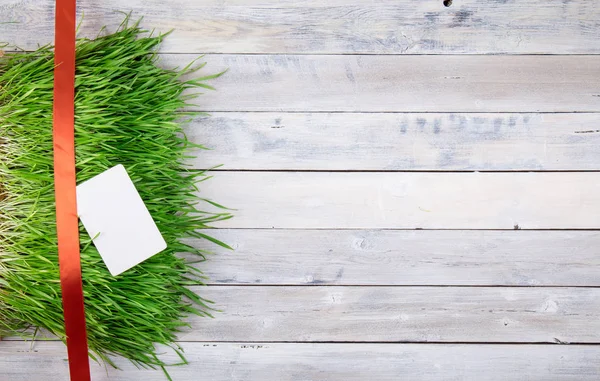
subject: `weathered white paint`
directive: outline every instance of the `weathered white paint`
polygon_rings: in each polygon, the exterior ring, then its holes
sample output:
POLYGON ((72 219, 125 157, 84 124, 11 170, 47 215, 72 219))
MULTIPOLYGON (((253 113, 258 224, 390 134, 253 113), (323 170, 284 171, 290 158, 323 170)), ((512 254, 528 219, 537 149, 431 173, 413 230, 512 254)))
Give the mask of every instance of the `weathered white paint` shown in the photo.
POLYGON ((221 172, 215 174, 214 178, 202 184, 201 196, 217 200, 224 205, 234 209, 235 218, 216 224, 220 227, 241 228, 354 228, 366 229, 387 228, 488 229, 509 229, 600 228, 600 174, 596 172, 564 173, 453 173, 419 172, 382 173, 268 172, 221 172))
POLYGON ((571 342, 600 343, 600 321, 597 317, 600 310, 600 288, 446 287, 403 287, 295 286, 274 287, 270 286, 210 286, 194 290, 215 302, 215 308, 224 311, 216 314, 216 319, 190 317, 194 329, 179 333, 179 339, 185 341, 236 341, 243 337, 245 341, 305 341, 398 342, 402 341, 421 342, 571 342))
MULTIPOLYGON (((600 346, 560 345, 492 345, 354 344, 238 343, 186 343, 182 344, 190 365, 170 367, 169 371, 174 380, 251 381, 275 380, 280 381, 314 380, 325 381, 363 381, 367 379, 377 381, 404 379, 415 381, 464 380, 491 381, 519 380, 540 381, 596 381, 600 370, 600 346)), ((0 342, 0 367, 2 380, 19 381, 43 380, 48 381, 63 381, 68 379, 65 347, 59 342, 38 342, 30 349, 30 343, 0 342)), ((165 377, 161 370, 147 370, 139 369, 121 358, 115 360, 121 370, 107 369, 92 363, 92 377, 94 381, 129 381, 133 380, 164 381, 165 377)), ((166 348, 164 358, 173 362, 179 360, 166 348)))
POLYGON ((186 129, 187 136, 193 141, 210 147, 213 151, 196 151, 197 156, 191 163, 197 168, 209 168, 223 163, 223 169, 284 170, 600 170, 600 114, 591 113, 559 114, 484 114, 324 113, 264 113, 218 112, 195 120, 186 129))
MULTIPOLYGON (((266 111, 423 112, 600 112, 600 56, 593 55, 581 56, 439 56, 323 55, 223 55, 205 55, 206 61, 210 63, 205 72, 215 72, 229 68, 229 72, 211 83, 219 90, 197 100, 198 107, 206 111, 266 111)), ((168 67, 183 66, 198 57, 194 55, 163 55, 161 64, 168 67)))
MULTIPOLYGON (((459 56, 494 53, 600 54, 600 9, 596 1, 492 0, 457 0, 447 9, 438 1, 417 2, 342 0, 208 0, 142 1, 79 1, 79 12, 85 14, 81 35, 94 35, 104 24, 113 30, 123 17, 114 10, 133 10, 133 17, 145 16, 144 26, 162 31, 177 28, 161 49, 165 53, 194 53, 162 56, 164 66, 182 66, 200 53, 227 53, 206 56, 209 71, 231 70, 213 84, 220 90, 198 99, 197 108, 218 112, 212 119, 196 121, 188 130, 193 140, 216 149, 192 162, 198 169, 224 163, 226 169, 293 170, 598 170, 598 115, 569 112, 600 112, 600 56, 459 56), (401 56, 402 54, 442 54, 457 56, 401 56), (374 114, 370 112, 417 112, 413 114, 374 114)), ((383 173, 217 173, 215 179, 202 184, 202 194, 237 209, 238 217, 221 226, 248 228, 213 231, 238 251, 223 252, 200 265, 220 285, 196 289, 224 310, 214 319, 192 319, 192 329, 180 335, 183 340, 270 341, 387 341, 599 343, 600 288, 435 287, 388 287, 384 285, 549 285, 598 286, 597 232, 461 231, 376 231, 380 228, 599 228, 599 173, 503 173, 499 174, 383 173), (335 230, 260 230, 269 227, 330 228, 335 230), (256 286, 294 284, 302 287, 256 286)), ((504 380, 596 380, 600 373, 599 346, 551 345, 235 343, 183 342, 191 365, 171 369, 176 380, 356 380, 504 380)), ((60 342, 38 342, 30 352, 28 342, 0 341, 0 380, 63 380, 67 378, 66 352, 60 342)), ((0 0, 0 39, 27 49, 52 41, 54 0, 0 0)), ((162 372, 140 370, 117 358, 123 372, 94 367, 94 380, 164 380, 162 372)))
MULTIPOLYGON (((79 15, 85 15, 80 35, 95 36, 102 26, 108 25, 110 30, 115 29, 124 17, 114 11, 133 11, 133 18, 144 16, 143 26, 165 32, 175 27, 176 32, 165 42, 164 51, 174 52, 263 53, 375 53, 381 54, 498 53, 600 53, 600 45, 597 37, 600 33, 600 10, 595 0, 561 1, 529 0, 459 0, 446 9, 441 0, 423 1, 404 1, 384 0, 375 2, 356 0, 319 1, 315 0, 237 0, 233 1, 211 0, 172 0, 166 8, 163 2, 154 0, 100 1, 83 1, 78 4, 79 15)), ((2 25, 2 39, 28 49, 53 41, 53 0, 1 0, 0 5, 0 22, 16 21, 21 24, 2 25)))
POLYGON ((320 230, 224 229, 206 232, 233 246, 235 251, 218 248, 206 241, 192 241, 192 245, 217 252, 198 266, 209 278, 210 284, 309 285, 445 285, 600 286, 600 257, 597 252, 600 245, 600 232, 576 231, 462 231, 320 230))

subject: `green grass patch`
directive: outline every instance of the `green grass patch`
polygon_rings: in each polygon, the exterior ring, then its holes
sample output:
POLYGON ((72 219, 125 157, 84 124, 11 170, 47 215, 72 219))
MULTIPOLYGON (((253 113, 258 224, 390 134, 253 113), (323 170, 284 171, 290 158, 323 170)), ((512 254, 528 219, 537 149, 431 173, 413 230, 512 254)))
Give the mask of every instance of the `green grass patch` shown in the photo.
MULTIPOLYGON (((162 367, 166 365, 156 356, 155 343, 171 346, 185 361, 181 350, 174 342, 177 333, 186 326, 185 317, 189 314, 210 316, 210 302, 190 291, 187 286, 203 284, 204 276, 176 253, 191 253, 203 260, 206 253, 185 243, 188 238, 207 238, 201 232, 209 223, 231 217, 228 213, 199 212, 197 204, 211 206, 197 198, 197 183, 206 178, 206 173, 188 168, 184 163, 194 145, 184 137, 182 125, 198 112, 180 112, 194 96, 193 89, 211 88, 204 82, 219 75, 198 76, 197 71, 204 65, 195 63, 185 68, 171 70, 158 67, 156 51, 165 36, 149 34, 126 20, 118 31, 93 39, 80 39, 77 43, 75 114, 77 182, 82 182, 117 164, 125 166, 168 245, 166 250, 119 276, 111 276, 87 234, 80 225, 82 271, 90 355, 111 364, 110 355, 120 355, 143 367, 162 367)), ((46 329, 64 340, 65 336, 59 277, 54 201, 52 123, 54 53, 51 45, 30 53, 9 53, 0 58, 0 335, 15 334, 34 327, 46 329)))

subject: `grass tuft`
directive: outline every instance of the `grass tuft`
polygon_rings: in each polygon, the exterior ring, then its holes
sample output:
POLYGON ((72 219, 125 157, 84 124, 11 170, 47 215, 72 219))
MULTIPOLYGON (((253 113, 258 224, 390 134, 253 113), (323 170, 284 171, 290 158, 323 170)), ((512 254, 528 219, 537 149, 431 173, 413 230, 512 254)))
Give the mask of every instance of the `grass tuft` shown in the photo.
MULTIPOLYGON (((166 250, 119 276, 112 277, 80 224, 82 270, 90 356, 115 366, 109 356, 119 354, 141 367, 161 368, 167 365, 158 358, 155 343, 171 346, 185 364, 182 349, 174 343, 177 333, 187 326, 184 319, 189 313, 210 317, 210 302, 190 291, 187 286, 203 284, 204 276, 176 253, 191 253, 204 260, 204 252, 185 243, 187 238, 204 238, 226 247, 226 245, 200 232, 211 222, 228 218, 231 214, 199 212, 195 205, 200 201, 195 194, 198 182, 206 178, 205 172, 189 169, 184 163, 194 145, 186 139, 181 126, 195 112, 180 112, 190 100, 189 90, 211 88, 204 82, 220 74, 184 80, 204 65, 195 63, 177 71, 158 67, 156 51, 166 35, 150 35, 136 24, 128 25, 128 16, 117 32, 77 41, 75 114, 77 178, 78 184, 117 164, 125 166, 168 245, 166 250)), ((53 48, 47 45, 32 53, 8 53, 0 58, 0 335, 20 333, 32 327, 45 329, 65 340, 58 266, 52 160, 53 48)))

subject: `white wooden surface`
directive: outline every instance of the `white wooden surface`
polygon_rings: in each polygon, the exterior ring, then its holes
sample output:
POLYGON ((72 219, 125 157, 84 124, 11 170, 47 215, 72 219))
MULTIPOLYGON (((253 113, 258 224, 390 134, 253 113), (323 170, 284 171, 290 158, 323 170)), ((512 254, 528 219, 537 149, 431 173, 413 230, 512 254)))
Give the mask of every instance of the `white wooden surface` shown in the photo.
POLYGON ((198 168, 209 168, 221 164, 227 170, 384 170, 388 171, 405 170, 600 170, 600 114, 593 113, 523 114, 501 113, 490 114, 484 113, 344 113, 216 112, 207 117, 196 119, 186 130, 188 138, 211 148, 211 152, 197 151, 197 158, 190 162, 198 168))
MULTIPOLYGON (((149 28, 166 31, 176 27, 178 31, 165 42, 166 52, 271 53, 302 53, 325 54, 339 53, 416 54, 461 53, 473 54, 504 53, 596 54, 600 52, 600 10, 595 0, 562 1, 530 0, 458 0, 449 8, 444 7, 441 0, 422 1, 368 0, 337 0, 331 1, 309 0, 173 0, 167 4, 157 0, 90 0, 79 2, 79 14, 86 16, 81 33, 93 37, 102 26, 117 27, 121 17, 115 14, 115 10, 133 11, 134 16, 143 15, 149 28)), ((2 25, 4 39, 24 48, 32 49, 38 44, 51 42, 54 30, 52 22, 53 4, 47 0, 3 0, 0 4, 0 22, 15 21, 22 24, 2 25)))
MULTIPOLYGON (((600 231, 489 231, 345 230, 223 229, 206 232, 231 245, 236 251, 218 249, 215 256, 197 266, 207 274, 212 285, 434 285, 539 286, 600 286, 600 257, 597 252, 600 245, 600 231)), ((208 249, 214 248, 205 242, 193 241, 194 245, 208 249)))
POLYGON ((534 342, 558 343, 563 342, 596 343, 600 341, 600 320, 596 317, 600 306, 600 289, 596 288, 450 287, 383 287, 323 286, 281 287, 211 286, 201 292, 210 299, 216 301, 215 307, 224 311, 216 319, 190 318, 196 328, 180 334, 179 338, 184 341, 236 341, 243 337, 245 341, 354 342, 534 342))
MULTIPOLYGON (((571 56, 489 56, 439 55, 435 56, 371 55, 246 55, 220 54, 205 57, 210 64, 207 68, 216 71, 229 69, 228 73, 212 83, 219 90, 198 100, 199 108, 209 111, 256 111, 421 112, 600 112, 600 56, 593 55, 571 56)), ((184 66, 198 55, 163 55, 162 64, 171 67, 184 66)))
POLYGON ((395 228, 460 229, 533 229, 600 228, 600 174, 595 172, 477 173, 398 172, 394 173, 350 172, 221 172, 203 186, 200 195, 220 202, 234 209, 235 218, 214 225, 232 228, 344 228, 391 229, 395 228))
MULTIPOLYGON (((281 381, 313 380, 332 381, 396 380, 400 377, 410 380, 437 381, 441 380, 456 381, 468 380, 487 381, 526 380, 563 381, 595 381, 600 370, 600 350, 598 346, 578 345, 502 345, 460 344, 438 345, 408 344, 350 344, 340 343, 326 344, 268 343, 181 343, 191 364, 170 368, 174 380, 281 381)), ((10 342, 0 344, 0 362, 4 362, 3 380, 26 380, 63 381, 68 377, 65 348, 61 344, 54 342, 38 342, 30 350, 30 344, 10 342), (28 378, 22 377, 25 369, 28 378)), ((106 369, 94 364, 92 368, 93 381, 129 381, 133 380, 164 381, 164 376, 160 372, 138 369, 125 361, 116 359, 122 370, 106 369)), ((174 362, 178 360, 174 355, 165 355, 164 358, 174 362)))
MULTIPOLYGON (((92 36, 105 24, 112 30, 123 18, 114 10, 133 11, 133 17, 145 16, 144 26, 162 31, 177 28, 162 48, 161 63, 178 67, 205 52, 209 71, 230 70, 213 84, 219 89, 197 99, 196 107, 214 115, 197 119, 186 129, 190 139, 210 147, 190 163, 198 169, 225 164, 213 179, 202 184, 202 194, 236 209, 236 217, 210 232, 237 248, 233 253, 220 249, 201 267, 211 278, 210 286, 197 291, 215 300, 223 311, 213 320, 191 318, 193 328, 180 335, 191 365, 170 369, 176 381, 203 379, 218 381, 377 380, 597 380, 600 376, 599 299, 600 181, 600 8, 596 1, 494 0, 457 0, 448 8, 439 0, 424 1, 314 0, 175 0, 167 3, 155 0, 79 0, 78 12, 85 15, 80 34, 92 36)), ((57 341, 28 343, 11 338, 0 342, 0 381, 65 380, 68 373, 64 346, 57 341)), ((0 39, 28 50, 53 40, 53 0, 0 0, 0 39)), ((119 359, 122 372, 94 366, 94 381, 165 380, 161 371, 140 370, 119 359)), ((193 241, 202 248, 215 248, 205 242, 193 241)))

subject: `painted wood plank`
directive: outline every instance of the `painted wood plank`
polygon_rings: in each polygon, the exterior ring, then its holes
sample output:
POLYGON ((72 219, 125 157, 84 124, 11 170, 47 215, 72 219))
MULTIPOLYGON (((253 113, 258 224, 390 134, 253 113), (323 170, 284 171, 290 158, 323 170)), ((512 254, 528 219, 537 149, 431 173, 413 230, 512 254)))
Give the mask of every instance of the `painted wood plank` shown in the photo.
POLYGON ((328 113, 218 113, 196 119, 186 129, 187 136, 193 141, 210 147, 212 151, 196 151, 197 156, 191 163, 197 168, 209 168, 223 163, 223 169, 261 170, 576 170, 600 170, 600 114, 591 113, 553 114, 480 114, 328 113))
POLYGON ((235 218, 214 225, 219 227, 240 228, 345 228, 368 229, 390 228, 459 229, 558 229, 573 228, 584 229, 600 227, 600 176, 597 172, 539 173, 447 173, 425 172, 372 173, 338 172, 219 172, 209 181, 203 183, 201 195, 234 209, 235 218))
MULTIPOLYGON (((176 28, 176 32, 165 43, 164 50, 169 52, 266 53, 368 53, 391 54, 488 53, 544 53, 557 54, 580 53, 600 53, 600 44, 597 37, 600 32, 600 10, 594 0, 565 1, 523 0, 458 0, 450 7, 444 7, 441 0, 412 2, 387 0, 375 2, 355 0, 318 1, 278 0, 203 1, 183 0, 171 0, 167 9, 161 1, 129 0, 125 3, 117 0, 108 0, 100 2, 83 2, 78 6, 79 17, 85 15, 81 35, 94 36, 102 26, 108 25, 112 31, 123 19, 115 10, 132 11, 134 17, 145 16, 144 26, 164 31, 176 28)), ((0 22, 15 21, 21 24, 1 24, 2 39, 28 49, 53 41, 53 0, 1 0, 0 5, 0 22)))
MULTIPOLYGON (((324 55, 320 56, 236 55, 221 54, 204 57, 210 64, 205 72, 217 72, 230 68, 227 74, 211 82, 218 90, 196 100, 196 107, 206 111, 267 111, 413 112, 600 112, 600 56, 384 56, 324 55)), ((196 59, 195 55, 172 54, 162 56, 161 64, 167 67, 181 67, 196 59)))
POLYGON ((209 278, 210 284, 311 285, 481 285, 556 286, 600 286, 600 257, 597 249, 600 245, 600 232, 580 231, 458 231, 294 230, 225 229, 206 232, 233 246, 235 251, 218 248, 206 241, 193 240, 192 245, 217 253, 198 266, 209 278))
MULTIPOLYGON (((229 68, 229 73, 211 82, 219 90, 197 99, 197 106, 206 111, 268 111, 411 112, 600 112, 600 56, 456 56, 306 55, 225 55, 206 55, 207 71, 215 72, 229 68)), ((195 55, 163 55, 161 64, 168 67, 183 66, 197 57, 195 55)))
MULTIPOLYGON (((524 380, 537 381, 595 381, 600 371, 600 346, 562 345, 480 345, 366 344, 314 344, 181 343, 191 364, 168 368, 174 380, 197 380, 200 373, 205 380, 222 381, 284 381, 309 380, 332 381, 396 380, 400 374, 403 379, 415 381, 461 380, 484 381, 524 380)), ((66 351, 60 342, 37 342, 31 351, 28 343, 0 343, 0 368, 7 380, 16 381, 42 380, 49 381, 62 381, 68 378, 66 351)), ((92 378, 96 381, 127 381, 131 380, 162 381, 166 379, 160 370, 142 370, 121 359, 117 359, 116 363, 122 370, 106 369, 92 363, 92 378)), ((173 355, 164 355, 167 360, 178 361, 173 355)))
POLYGON ((282 287, 264 286, 210 286, 196 291, 216 302, 215 307, 224 312, 216 314, 216 319, 189 317, 193 328, 178 335, 181 341, 275 341, 328 342, 332 341, 355 342, 510 342, 530 343, 547 342, 600 343, 600 321, 597 317, 600 310, 600 288, 460 287, 404 287, 288 286, 282 287))
MULTIPOLYGON (((574 231, 389 231, 223 229, 206 232, 231 245, 236 251, 220 249, 205 241, 190 241, 194 246, 216 252, 209 260, 196 265, 208 276, 210 285, 464 285, 479 286, 483 285, 500 286, 507 285, 528 286, 599 286, 600 257, 596 254, 600 243, 600 232, 574 231)), ((10 337, 3 340, 22 340, 18 337, 10 337)), ((42 332, 42 337, 53 337, 42 332)), ((200 289, 202 295, 206 290, 200 289)))

